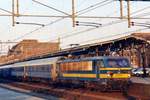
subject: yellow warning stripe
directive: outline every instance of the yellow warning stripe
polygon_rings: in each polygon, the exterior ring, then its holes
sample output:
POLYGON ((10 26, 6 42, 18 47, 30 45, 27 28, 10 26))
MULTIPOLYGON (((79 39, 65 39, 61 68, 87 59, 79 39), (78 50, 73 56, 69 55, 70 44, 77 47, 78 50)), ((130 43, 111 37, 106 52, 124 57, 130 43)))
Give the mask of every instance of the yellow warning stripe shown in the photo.
POLYGON ((131 68, 129 67, 127 68, 99 68, 99 70, 131 70, 131 68))
POLYGON ((62 76, 65 77, 74 77, 87 78, 96 78, 96 74, 80 74, 72 73, 74 74, 70 73, 72 74, 68 73, 63 73, 62 76))
POLYGON ((130 78, 132 76, 129 74, 114 74, 111 76, 108 74, 99 74, 99 78, 130 78))

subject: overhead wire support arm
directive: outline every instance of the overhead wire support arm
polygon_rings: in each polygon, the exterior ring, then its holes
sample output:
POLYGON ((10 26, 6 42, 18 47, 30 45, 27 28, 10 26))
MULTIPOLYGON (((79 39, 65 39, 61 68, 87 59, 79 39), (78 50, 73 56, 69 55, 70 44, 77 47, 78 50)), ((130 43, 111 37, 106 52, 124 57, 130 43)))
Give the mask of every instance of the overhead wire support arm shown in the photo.
POLYGON ((101 26, 96 25, 92 25, 88 24, 90 25, 86 24, 75 24, 78 26, 90 26, 98 28, 101 26))
POLYGON ((20 24, 33 25, 38 25, 44 27, 45 25, 44 24, 32 23, 26 23, 20 22, 16 22, 16 24, 20 24))
POLYGON ((76 21, 76 25, 79 26, 90 26, 98 28, 103 25, 99 23, 89 22, 82 22, 76 21))
POLYGON ((131 22, 131 25, 134 26, 139 26, 146 27, 150 28, 150 23, 143 23, 135 22, 131 22))
POLYGON ((82 22, 76 21, 76 23, 88 24, 97 25, 101 25, 103 24, 91 22, 82 22))

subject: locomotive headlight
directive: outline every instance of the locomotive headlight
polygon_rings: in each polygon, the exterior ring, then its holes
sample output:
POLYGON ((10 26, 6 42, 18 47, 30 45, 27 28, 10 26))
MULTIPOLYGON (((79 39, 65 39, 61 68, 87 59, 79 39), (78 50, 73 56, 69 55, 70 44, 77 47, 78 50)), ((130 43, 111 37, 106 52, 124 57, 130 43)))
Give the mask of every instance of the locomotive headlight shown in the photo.
POLYGON ((113 76, 113 72, 109 71, 108 70, 107 75, 108 77, 112 77, 113 76))
POLYGON ((107 77, 110 77, 110 74, 107 74, 107 77))
POLYGON ((129 77, 131 77, 130 73, 128 76, 129 77))
POLYGON ((131 71, 128 71, 128 77, 131 77, 132 73, 131 71))

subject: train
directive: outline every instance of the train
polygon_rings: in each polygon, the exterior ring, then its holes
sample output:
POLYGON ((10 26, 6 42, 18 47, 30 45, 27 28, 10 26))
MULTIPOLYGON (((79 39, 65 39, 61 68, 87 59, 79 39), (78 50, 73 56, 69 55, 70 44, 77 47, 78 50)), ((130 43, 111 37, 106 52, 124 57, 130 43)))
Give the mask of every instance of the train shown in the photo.
POLYGON ((64 59, 60 57, 55 57, 38 59, 20 62, 9 65, 6 65, 0 66, 0 77, 3 78, 11 79, 15 79, 23 81, 31 81, 46 82, 50 84, 52 84, 56 86, 63 85, 74 87, 81 86, 88 88, 105 91, 104 90, 123 89, 125 89, 129 84, 130 79, 131 75, 130 73, 131 67, 129 59, 125 57, 121 57, 103 56, 98 56, 94 57, 77 58, 73 59, 64 59))

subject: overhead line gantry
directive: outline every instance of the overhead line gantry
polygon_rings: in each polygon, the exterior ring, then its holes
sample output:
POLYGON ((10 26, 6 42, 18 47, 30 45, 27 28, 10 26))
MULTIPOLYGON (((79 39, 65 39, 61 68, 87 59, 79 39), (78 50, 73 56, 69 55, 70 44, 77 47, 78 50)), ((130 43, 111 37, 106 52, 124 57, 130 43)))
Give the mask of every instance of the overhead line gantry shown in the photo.
MULTIPOLYGON (((75 0, 72 0, 72 14, 69 14, 65 12, 49 6, 42 3, 36 0, 32 0, 32 1, 44 6, 48 7, 58 12, 65 14, 65 15, 60 16, 62 15, 57 16, 53 15, 41 15, 25 14, 20 14, 19 11, 19 0, 12 0, 12 12, 4 9, 2 8, 0 8, 0 10, 2 10, 8 13, 9 14, 1 14, 0 16, 12 16, 12 26, 16 25, 15 24, 15 17, 47 17, 60 18, 58 17, 63 18, 72 18, 72 21, 73 25, 71 26, 75 27, 75 20, 76 22, 75 18, 106 18, 115 19, 119 19, 119 17, 113 17, 97 16, 84 16, 78 15, 80 16, 75 15, 78 13, 76 12, 75 11, 75 0)), ((128 19, 128 27, 130 27, 131 19, 150 19, 150 18, 144 18, 134 17, 134 18, 130 16, 130 1, 150 1, 150 0, 114 0, 116 1, 120 1, 120 18, 123 19, 128 19), (127 1, 127 14, 126 18, 124 15, 123 17, 123 1, 127 1)))

